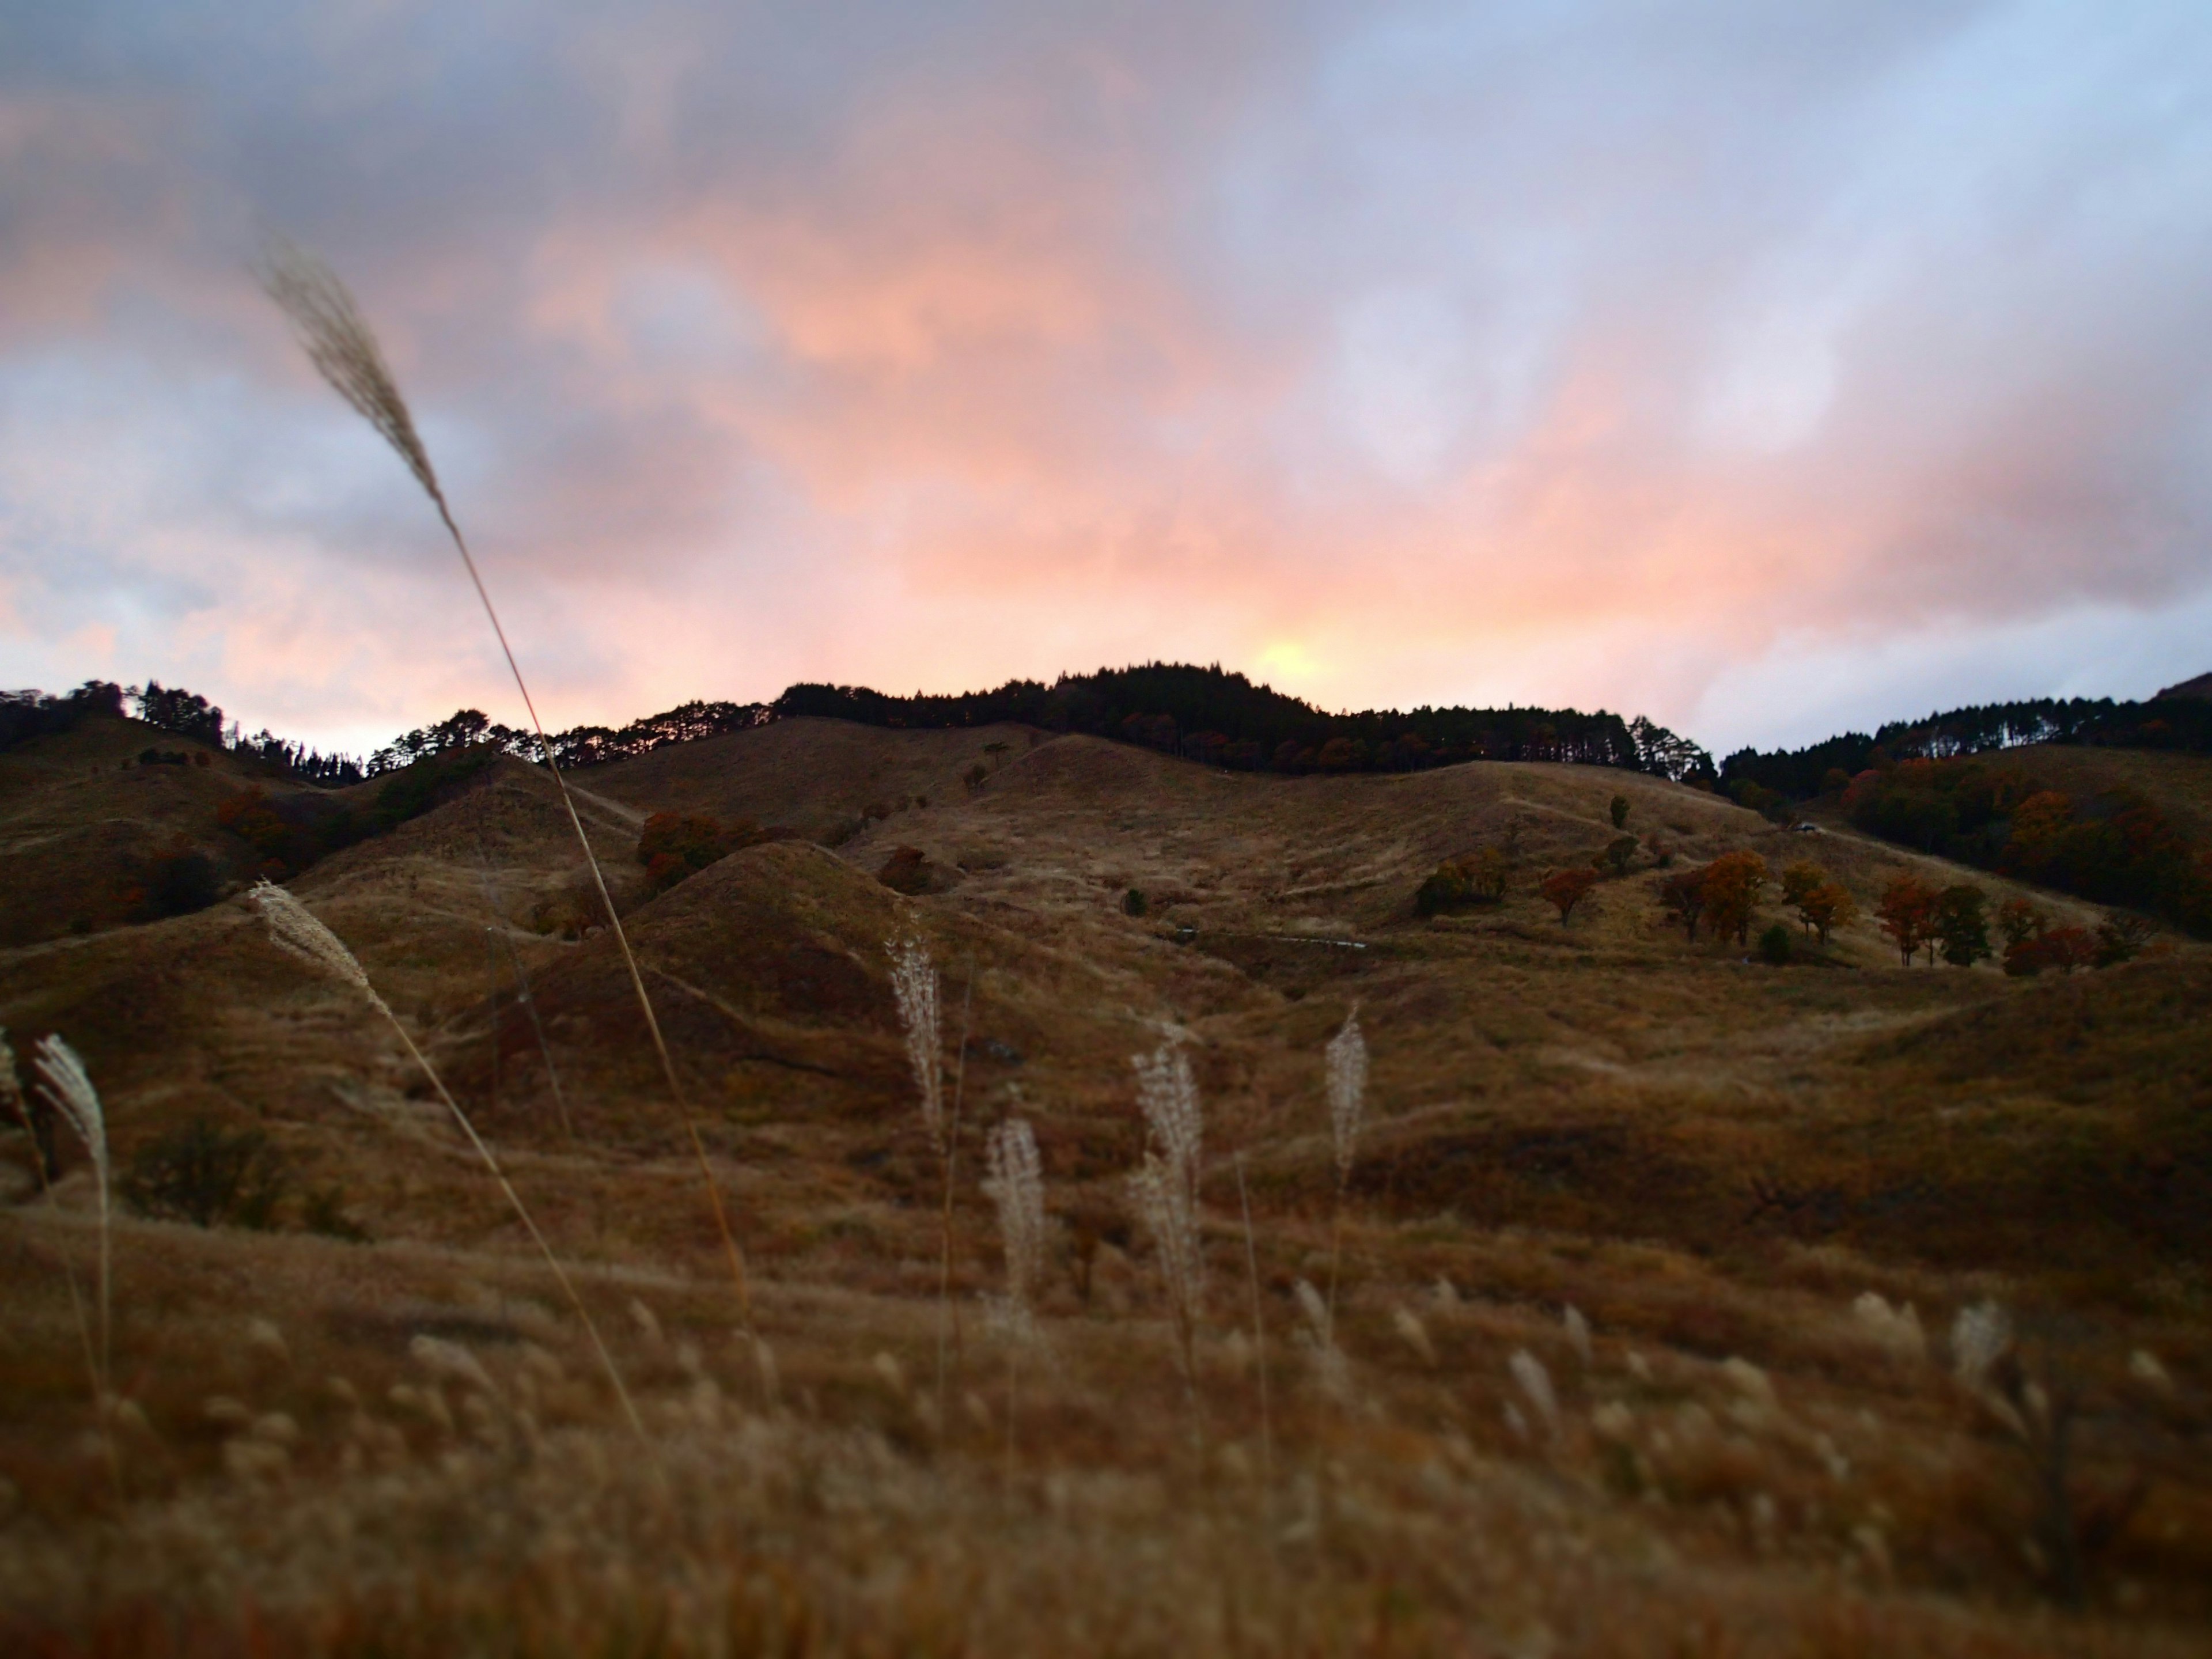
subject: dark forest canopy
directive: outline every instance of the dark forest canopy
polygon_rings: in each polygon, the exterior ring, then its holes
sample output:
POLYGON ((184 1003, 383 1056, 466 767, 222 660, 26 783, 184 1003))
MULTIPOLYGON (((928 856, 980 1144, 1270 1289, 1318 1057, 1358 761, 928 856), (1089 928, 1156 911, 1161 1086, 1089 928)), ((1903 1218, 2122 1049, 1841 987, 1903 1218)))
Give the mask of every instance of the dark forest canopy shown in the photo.
POLYGON ((1678 777, 1711 773, 1705 750, 1641 717, 1631 722, 1613 714, 1510 707, 1504 709, 1435 708, 1332 714, 1218 666, 1154 664, 1040 682, 1015 680, 994 690, 947 696, 894 696, 862 688, 800 684, 791 688, 773 705, 775 716, 815 715, 889 726, 947 728, 1011 722, 1113 738, 1239 769, 1286 772, 1412 769, 1478 759, 1546 760, 1645 769, 1678 777))
MULTIPOLYGON (((1217 666, 1154 664, 1042 681, 1014 680, 992 691, 897 696, 860 687, 799 684, 769 704, 694 702, 621 727, 580 726, 550 735, 550 748, 563 767, 585 767, 788 718, 814 715, 893 728, 965 728, 1012 722, 1132 742, 1215 765, 1289 773, 1414 769, 1481 759, 1552 761, 1621 767, 1680 779, 1711 779, 1713 764, 1703 748, 1644 718, 1510 706, 1504 709, 1436 708, 1333 714, 1217 666)), ((104 713, 118 714, 127 697, 147 723, 252 757, 277 775, 329 786, 357 782, 453 750, 484 745, 534 761, 543 757, 536 735, 493 722, 470 708, 403 735, 363 760, 319 755, 264 732, 246 738, 201 696, 150 683, 145 690, 90 685, 68 700, 18 692, 0 703, 0 745, 75 721, 96 690, 104 713)))
POLYGON ((2212 702, 2188 696, 2164 695, 2147 702, 2116 702, 2111 699, 2039 699, 1971 707, 1883 726, 1872 735, 1850 732, 1802 750, 1762 752, 1747 748, 1726 757, 1720 777, 1734 793, 1748 786, 1798 801, 1838 791, 1860 773, 1906 759, 1948 759, 2033 744, 2049 744, 2212 752, 2212 702))

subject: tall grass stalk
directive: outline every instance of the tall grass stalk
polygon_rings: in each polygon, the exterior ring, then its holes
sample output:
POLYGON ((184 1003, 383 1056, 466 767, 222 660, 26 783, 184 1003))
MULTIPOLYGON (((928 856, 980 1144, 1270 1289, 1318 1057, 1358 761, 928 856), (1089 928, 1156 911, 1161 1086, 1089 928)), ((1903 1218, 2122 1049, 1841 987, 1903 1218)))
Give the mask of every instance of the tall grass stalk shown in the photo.
POLYGON ((939 1360, 939 1413, 942 1421, 946 1370, 944 1325, 949 1319, 954 1359, 964 1372, 964 1350, 958 1310, 950 1297, 953 1231, 952 1217, 958 1136, 964 1100, 965 1060, 971 1034, 973 994, 976 964, 971 954, 968 966, 958 1042, 955 1058, 953 1093, 948 1121, 944 1166, 944 1187, 940 1220, 940 1338, 939 1360))
POLYGON ((1197 1388, 1196 1339, 1202 1314, 1204 1272, 1199 1194, 1203 1115, 1188 1057, 1171 1044, 1131 1060, 1138 1078, 1139 1103, 1149 1133, 1140 1166, 1130 1180, 1138 1212, 1155 1241, 1171 1312, 1178 1358, 1193 1422, 1194 1437, 1202 1448, 1204 1433, 1197 1388))
POLYGON ((290 892, 263 878, 250 894, 261 910, 272 942, 283 951, 313 968, 352 987, 384 1018, 441 1099, 528 1234, 584 1328, 633 1430, 649 1448, 652 1443, 610 1350, 568 1274, 498 1161, 466 1114, 346 945, 290 892))
POLYGON ((1245 1176, 1243 1153, 1239 1150, 1234 1158, 1244 1238, 1259 1396, 1263 1489, 1263 1524, 1273 1548, 1272 1513, 1273 1469, 1270 1382, 1267 1367, 1263 1307, 1256 1258, 1256 1247, 1245 1176))
POLYGON ((986 1145, 987 1178, 983 1188, 997 1206, 1006 1261, 1007 1288, 1002 1316, 1007 1343, 1007 1401, 1006 1483, 1010 1494, 1016 1471, 1019 1364, 1023 1351, 1041 1340, 1033 1307, 1035 1291, 1044 1269, 1046 1226, 1041 1158, 1031 1127, 1024 1120, 1010 1119, 993 1131, 986 1145))
POLYGON ((1368 1052, 1354 1003, 1343 1025, 1326 1047, 1327 1080, 1335 1176, 1335 1188, 1327 1306, 1330 1325, 1330 1340, 1334 1340, 1345 1212, 1359 1135, 1364 1126, 1368 1052))
POLYGON ((752 1312, 747 1274, 696 1121, 683 1088, 629 939, 553 749, 490 597, 443 493, 415 423, 368 325, 343 282, 322 261, 281 240, 270 245, 263 273, 264 288, 291 320, 313 365, 334 390, 391 445, 430 499, 448 532, 493 629, 589 868, 706 1188, 736 1289, 744 1327, 751 1331, 752 1312))
POLYGON ((911 935, 885 943, 891 966, 891 982, 909 1065, 915 1077, 925 1132, 939 1164, 941 1183, 939 1261, 935 1404, 940 1433, 948 1420, 945 1415, 951 1323, 950 1273, 951 1249, 951 1213, 960 1097, 964 1083, 964 1055, 974 975, 971 963, 963 1020, 962 1050, 949 1110, 944 1084, 940 1008, 941 981, 925 944, 911 935))
POLYGON ((489 860, 479 839, 478 850, 487 902, 498 924, 496 929, 517 980, 517 998, 532 1028, 534 1037, 547 1069, 549 1080, 565 1141, 573 1146, 575 1132, 556 1066, 532 992, 526 969, 514 940, 489 870, 489 860))
POLYGON ((93 1164, 96 1186, 98 1227, 98 1361, 95 1381, 104 1403, 112 1389, 111 1166, 103 1107, 81 1059, 58 1035, 49 1035, 37 1045, 33 1064, 40 1079, 40 1091, 85 1146, 93 1164))
MULTIPOLYGON (((120 1462, 109 1410, 110 1396, 89 1319, 73 1271, 65 1260, 62 1263, 63 1275, 87 1368, 87 1375, 99 1421, 104 1453, 119 1502, 125 1498, 120 1462)), ((7 1043, 4 1028, 0 1028, 0 1103, 7 1104, 30 1138, 36 1181, 51 1212, 58 1214, 59 1206, 49 1178, 44 1152, 21 1086, 12 1048, 7 1043)))

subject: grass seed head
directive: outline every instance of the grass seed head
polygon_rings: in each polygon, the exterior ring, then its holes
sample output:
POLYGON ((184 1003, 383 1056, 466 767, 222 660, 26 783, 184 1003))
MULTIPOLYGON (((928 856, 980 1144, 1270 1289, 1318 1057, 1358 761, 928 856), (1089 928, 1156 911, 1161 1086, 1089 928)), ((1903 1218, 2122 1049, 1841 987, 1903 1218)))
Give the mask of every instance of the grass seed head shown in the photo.
POLYGON ((349 983, 371 998, 375 995, 365 970, 346 945, 287 890, 263 878, 249 892, 262 913, 270 939, 279 949, 324 973, 349 983))
POLYGON ((1358 1021, 1356 1004, 1339 1031, 1326 1047, 1328 1090, 1334 1154, 1340 1183, 1349 1180, 1364 1121, 1369 1051, 1358 1021))
POLYGON ((1190 1187, 1194 1204, 1203 1132, 1202 1112, 1188 1059, 1178 1047, 1165 1044, 1150 1055, 1133 1056, 1131 1062, 1137 1073, 1139 1103, 1151 1138, 1168 1166, 1190 1187))
POLYGON ((283 240, 273 240, 265 250, 260 275, 264 290, 289 319, 312 363, 325 381, 391 445, 431 498, 443 508, 444 499, 426 450, 374 334, 343 281, 319 258, 283 240))
POLYGON ((41 1079, 41 1091, 61 1115, 91 1156, 102 1192, 103 1207, 109 1172, 109 1153, 102 1105, 81 1058, 60 1036, 49 1035, 36 1046, 34 1068, 41 1079))
POLYGON ((886 943, 891 963, 891 981, 909 1062, 915 1076, 925 1127, 933 1144, 942 1149, 945 1141, 945 1118, 941 1054, 939 980, 925 945, 915 936, 886 943))
POLYGON ((1508 1363, 1512 1376, 1543 1421, 1548 1436, 1555 1440, 1559 1434, 1560 1419, 1557 1396, 1547 1370, 1538 1358, 1523 1348, 1514 1352, 1508 1363))
POLYGON ((2002 1305, 1990 1299, 1960 1310, 1954 1322, 1950 1339, 1954 1374, 1958 1381, 1971 1392, 1980 1393, 1986 1389, 1992 1370, 2012 1346, 2014 1337, 2011 1318, 2002 1305))
POLYGON ((1011 1119, 993 1131, 986 1146, 987 1178, 983 1187, 997 1208, 1006 1261, 1008 1297, 1018 1314, 1027 1314, 1043 1273, 1045 1249, 1045 1217, 1041 1158, 1031 1126, 1024 1120, 1011 1119))
POLYGON ((1138 1078, 1139 1096, 1151 1143, 1131 1185, 1139 1214, 1156 1240, 1169 1292, 1186 1344, 1199 1319, 1203 1296, 1204 1268, 1198 1194, 1203 1125, 1202 1112, 1188 1056, 1172 1044, 1131 1060, 1138 1078))
POLYGON ((1590 1329, 1586 1318, 1577 1307, 1570 1304, 1565 1309, 1563 1322, 1570 1344, 1583 1368, 1588 1371, 1593 1362, 1593 1347, 1590 1329))

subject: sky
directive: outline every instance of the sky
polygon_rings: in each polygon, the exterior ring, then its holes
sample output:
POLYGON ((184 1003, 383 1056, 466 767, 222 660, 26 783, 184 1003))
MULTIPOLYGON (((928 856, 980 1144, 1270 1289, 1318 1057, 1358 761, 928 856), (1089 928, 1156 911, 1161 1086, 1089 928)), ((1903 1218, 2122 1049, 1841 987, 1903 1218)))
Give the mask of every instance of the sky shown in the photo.
POLYGON ((392 453, 318 380, 252 272, 272 234, 313 250, 343 274, 377 330, 550 724, 615 723, 694 697, 764 700, 799 679, 946 692, 1151 659, 1219 662, 1331 708, 1509 702, 1645 713, 1716 750, 1800 742, 1960 703, 2043 695, 2141 696, 2212 666, 2212 9, 2192 3, 1585 0, 1487 3, 696 3, 544 0, 0 0, 0 686, 181 683, 255 726, 356 751, 465 704, 523 723, 494 641, 429 507, 392 453))

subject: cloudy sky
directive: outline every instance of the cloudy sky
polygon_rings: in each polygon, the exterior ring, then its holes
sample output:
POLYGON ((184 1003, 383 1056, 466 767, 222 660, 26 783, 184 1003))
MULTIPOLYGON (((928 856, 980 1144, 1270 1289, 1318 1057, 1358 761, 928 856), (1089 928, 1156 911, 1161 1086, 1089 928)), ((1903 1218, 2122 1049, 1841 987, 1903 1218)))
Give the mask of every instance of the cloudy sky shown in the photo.
POLYGON ((617 720, 693 696, 763 698, 801 678, 946 691, 1151 658, 1222 662, 1331 707, 1521 701, 1646 712, 1724 750, 2004 696, 2143 694, 2212 665, 2212 8, 2121 0, 1490 3, 573 3, 471 0, 0 0, 0 686, 156 678, 203 690, 251 724, 357 748, 465 703, 520 718, 453 556, 400 465, 313 377, 249 270, 271 231, 318 251, 345 275, 379 330, 551 721, 617 720))

